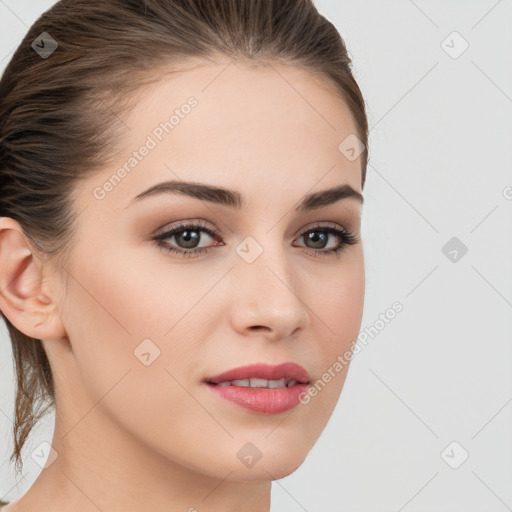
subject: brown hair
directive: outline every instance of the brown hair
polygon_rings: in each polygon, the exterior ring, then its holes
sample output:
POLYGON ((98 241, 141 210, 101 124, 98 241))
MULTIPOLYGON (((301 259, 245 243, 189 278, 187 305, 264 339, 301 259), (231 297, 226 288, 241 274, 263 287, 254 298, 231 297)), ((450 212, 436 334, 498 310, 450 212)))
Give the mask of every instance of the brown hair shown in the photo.
MULTIPOLYGON (((351 71, 351 61, 343 41, 333 24, 319 14, 311 0, 61 0, 39 18, 31 27, 11 59, 0 81, 0 216, 10 217, 19 222, 34 251, 63 263, 71 242, 78 215, 73 210, 73 192, 79 180, 114 161, 116 146, 126 129, 119 115, 133 104, 142 85, 162 78, 164 73, 189 58, 212 59, 216 55, 223 55, 237 61, 267 63, 272 61, 298 67, 322 79, 348 104, 358 131, 357 136, 366 147, 361 155, 363 187, 366 177, 368 128, 364 99, 351 71)), ((2 313, 11 338, 17 381, 15 406, 14 447, 10 461, 15 460, 18 473, 22 467, 21 450, 33 426, 56 403, 50 365, 41 341, 27 336, 14 327, 2 313)))

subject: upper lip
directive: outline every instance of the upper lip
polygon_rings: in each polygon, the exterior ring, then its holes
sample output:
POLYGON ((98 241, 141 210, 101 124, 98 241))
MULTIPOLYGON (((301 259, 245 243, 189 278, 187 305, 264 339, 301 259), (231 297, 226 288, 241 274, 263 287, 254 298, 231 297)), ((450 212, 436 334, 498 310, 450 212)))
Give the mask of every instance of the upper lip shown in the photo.
POLYGON ((284 378, 288 380, 293 379, 301 383, 309 383, 311 377, 306 370, 301 366, 292 362, 287 362, 277 365, 273 365, 262 363, 257 363, 232 369, 222 373, 206 379, 206 382, 214 383, 229 382, 236 380, 240 380, 254 378, 259 378, 269 380, 280 380, 284 378))

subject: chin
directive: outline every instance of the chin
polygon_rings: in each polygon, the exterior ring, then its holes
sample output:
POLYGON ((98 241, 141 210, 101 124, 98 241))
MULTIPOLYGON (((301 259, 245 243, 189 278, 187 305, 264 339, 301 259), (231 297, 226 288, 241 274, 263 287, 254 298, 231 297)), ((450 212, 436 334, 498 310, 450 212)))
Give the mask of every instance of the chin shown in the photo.
POLYGON ((286 465, 282 463, 277 462, 271 469, 267 469, 268 472, 272 474, 274 480, 280 479, 290 475, 296 471, 303 463, 305 459, 305 456, 299 460, 295 457, 289 461, 286 465))
POLYGON ((307 455, 306 453, 297 455, 297 448, 292 448, 289 453, 270 453, 264 456, 251 467, 238 467, 234 472, 231 466, 232 473, 228 479, 241 482, 256 481, 268 481, 281 479, 295 472, 303 463, 307 455))

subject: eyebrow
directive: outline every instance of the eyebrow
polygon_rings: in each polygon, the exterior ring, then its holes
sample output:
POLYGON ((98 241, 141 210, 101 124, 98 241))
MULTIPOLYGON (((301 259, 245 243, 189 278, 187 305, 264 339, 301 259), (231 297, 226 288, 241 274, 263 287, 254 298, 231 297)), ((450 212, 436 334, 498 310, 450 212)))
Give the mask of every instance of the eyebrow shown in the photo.
MULTIPOLYGON (((135 201, 165 193, 182 194, 196 199, 208 201, 217 204, 233 208, 240 209, 247 206, 242 196, 239 192, 202 183, 172 180, 159 183, 153 186, 134 197, 128 206, 135 201)), ((296 212, 304 212, 327 206, 344 199, 353 198, 357 200, 362 204, 364 200, 362 195, 348 184, 343 184, 332 188, 309 194, 304 197, 296 208, 296 212)))

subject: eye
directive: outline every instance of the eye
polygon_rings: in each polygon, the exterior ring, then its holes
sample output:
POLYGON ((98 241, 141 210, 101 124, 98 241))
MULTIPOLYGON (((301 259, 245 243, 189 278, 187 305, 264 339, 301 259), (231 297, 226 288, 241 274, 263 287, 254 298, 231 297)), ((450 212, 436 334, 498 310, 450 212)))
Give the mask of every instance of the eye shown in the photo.
POLYGON ((341 228, 331 224, 314 227, 308 230, 298 238, 303 239, 307 242, 306 248, 310 249, 316 256, 341 256, 340 252, 348 246, 357 244, 360 240, 358 236, 345 228, 341 228), (331 248, 327 247, 331 241, 331 248), (333 239, 334 237, 334 246, 332 246, 333 239), (336 238, 339 240, 336 244, 336 238))
MULTIPOLYGON (((220 231, 200 220, 193 223, 181 223, 164 232, 153 237, 154 242, 161 248, 169 252, 185 257, 193 257, 209 251, 211 247, 218 245, 224 245, 220 240, 220 231), (216 243, 208 245, 208 238, 214 239, 216 243), (201 247, 200 243, 206 238, 206 246, 201 247), (174 242, 168 243, 172 238, 174 242)), ((344 228, 340 228, 335 224, 327 224, 311 228, 301 234, 298 240, 304 239, 307 245, 298 247, 303 247, 316 256, 341 256, 341 251, 347 246, 356 244, 360 241, 358 236, 344 228)))
MULTIPOLYGON (((199 222, 187 224, 179 224, 161 234, 156 235, 153 239, 160 248, 184 257, 191 257, 199 253, 203 253, 209 250, 207 247, 199 247, 199 243, 206 237, 200 233, 206 233, 207 237, 214 238, 219 238, 219 231, 215 228, 211 228, 200 220, 199 222), (163 240, 175 239, 174 244, 179 247, 174 247, 163 240)), ((223 245, 221 244, 213 244, 216 245, 223 245)))

